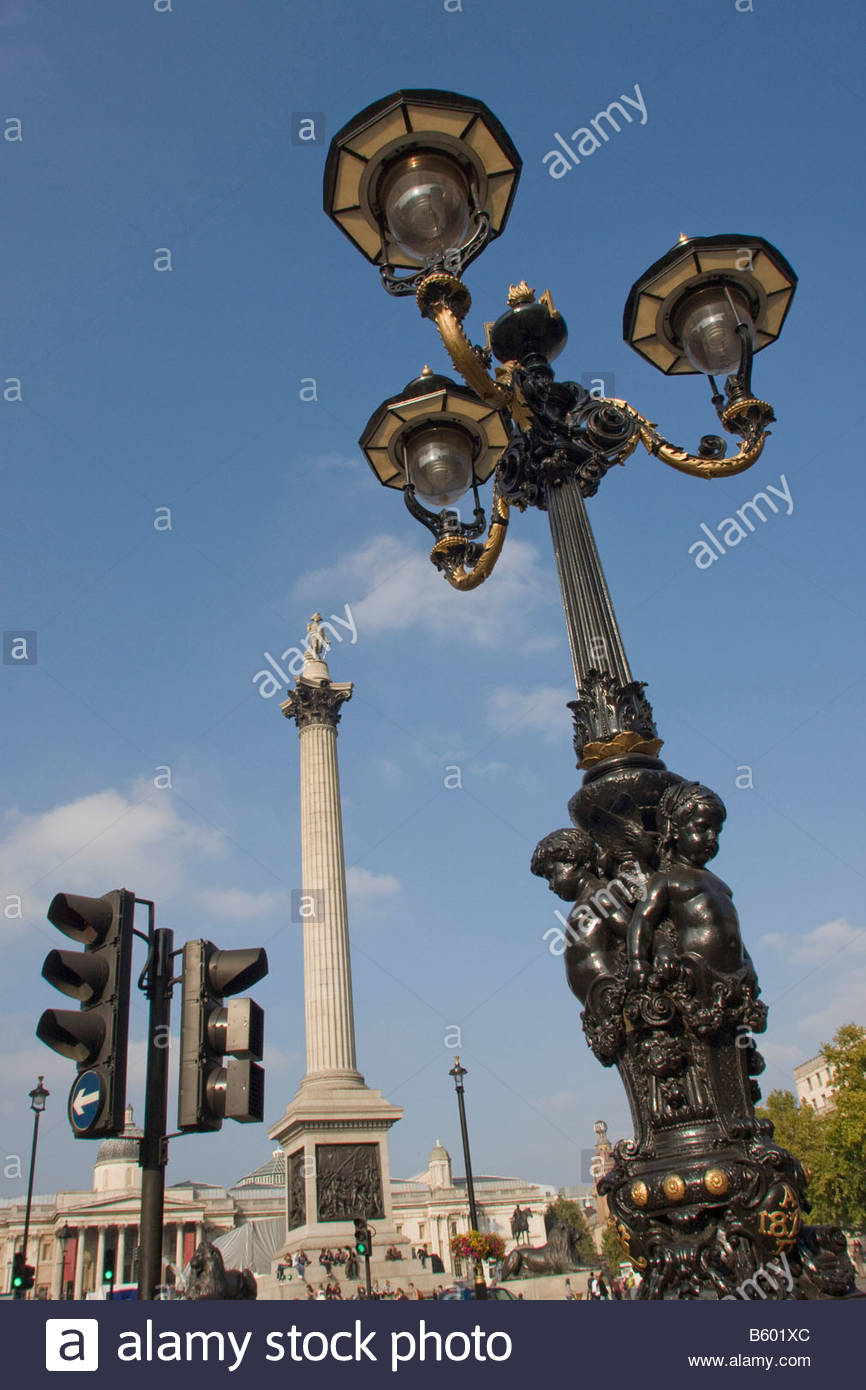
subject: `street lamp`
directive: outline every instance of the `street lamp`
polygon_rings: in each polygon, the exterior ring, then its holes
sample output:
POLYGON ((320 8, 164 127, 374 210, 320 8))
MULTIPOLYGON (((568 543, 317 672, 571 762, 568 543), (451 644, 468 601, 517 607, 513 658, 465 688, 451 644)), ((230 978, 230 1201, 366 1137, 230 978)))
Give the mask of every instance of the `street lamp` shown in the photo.
POLYGON ((34 1119, 24 1228, 21 1255, 21 1266, 26 1266, 35 1164, 38 1135, 39 1119, 45 1108, 46 1102, 50 1093, 42 1084, 44 1077, 38 1076, 37 1086, 29 1092, 30 1106, 34 1113, 34 1119))
MULTIPOLYGON (((463 1079, 468 1070, 461 1066, 459 1056, 455 1056, 455 1064, 449 1073, 454 1079, 457 1096, 465 1168, 471 1227, 473 1232, 478 1232, 479 1226, 466 1120, 463 1079)), ((475 1293, 477 1299, 487 1299, 488 1295, 481 1259, 477 1255, 474 1259, 474 1271, 475 1293)))
POLYGON ((605 1066, 617 1065, 635 1117, 635 1140, 621 1145, 601 1186, 629 1256, 643 1272, 642 1298, 727 1296, 774 1258, 790 1253, 799 1297, 838 1296, 854 1289, 842 1232, 802 1224, 808 1205, 804 1167, 772 1140, 772 1125, 754 1116, 761 1060, 751 1035, 766 1028, 766 1009, 727 888, 707 870, 726 811, 716 794, 669 771, 657 755, 662 747, 644 685, 632 676, 585 507, 609 469, 626 461, 638 445, 672 468, 706 479, 732 476, 755 465, 775 414, 751 389, 753 358, 779 337, 798 279, 778 249, 754 235, 684 236, 633 285, 624 308, 624 338, 642 357, 667 375, 705 374, 721 427, 738 441, 729 457, 722 437, 705 435, 694 454, 673 444, 625 400, 595 397, 574 381, 556 381, 551 363, 566 345, 567 328, 548 291, 539 297, 524 281, 510 288, 505 312, 487 329, 485 346, 474 346, 462 328, 472 301, 460 275, 506 224, 522 163, 508 134, 483 103, 448 92, 402 90, 368 107, 333 137, 325 170, 325 209, 379 273, 390 295, 414 294, 422 316, 433 321, 466 391, 431 373, 377 408, 360 445, 383 485, 403 490, 407 507, 437 538, 430 558, 452 586, 470 589, 490 576, 503 545, 510 506, 548 512, 575 678, 574 745, 584 782, 568 804, 572 825, 540 841, 530 866, 573 906, 565 953, 568 985, 581 1001, 587 1041, 605 1066), (489 530, 478 493, 496 455, 489 530), (474 519, 463 522, 454 505, 472 489, 474 519), (592 911, 604 892, 605 910, 592 911))
POLYGON ((64 1277, 66 1257, 66 1248, 75 1231, 64 1222, 62 1226, 55 1232, 55 1240, 59 1243, 61 1250, 61 1272, 59 1298, 62 1299, 69 1296, 64 1291, 64 1285, 63 1281, 64 1277))

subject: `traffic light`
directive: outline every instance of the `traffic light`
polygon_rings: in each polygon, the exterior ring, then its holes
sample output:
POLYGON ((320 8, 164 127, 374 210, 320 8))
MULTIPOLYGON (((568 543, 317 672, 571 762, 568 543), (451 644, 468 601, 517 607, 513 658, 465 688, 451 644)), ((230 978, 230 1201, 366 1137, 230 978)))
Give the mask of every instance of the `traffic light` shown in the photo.
POLYGON ((12 1290, 14 1294, 20 1295, 34 1287, 35 1268, 26 1264, 24 1251, 18 1251, 13 1254, 12 1281, 12 1290))
POLYGON ((98 1138, 122 1133, 124 1121, 134 906, 134 894, 125 890, 114 890, 99 898, 57 893, 46 914, 50 922, 72 940, 84 946, 84 952, 52 950, 45 959, 41 975, 59 991, 81 1002, 79 1011, 49 1009, 43 1012, 35 1031, 40 1040, 57 1052, 76 1060, 79 1079, 70 1096, 70 1118, 75 1137, 98 1138))
POLYGON ((242 1122, 261 1122, 264 1114, 264 1069, 257 1064, 263 1056, 264 1013, 260 1006, 249 998, 222 1000, 256 983, 268 973, 267 955, 263 948, 219 950, 209 941, 191 941, 183 947, 181 1053, 178 1103, 178 1128, 185 1132, 217 1131, 226 1117, 242 1122))
POLYGON ((102 1278, 103 1284, 113 1284, 115 1281, 115 1252, 114 1248, 110 1247, 104 1251, 102 1278))
POLYGON ((357 1254, 365 1258, 369 1258, 371 1251, 371 1233, 364 1218, 354 1218, 355 1234, 355 1250, 357 1254))

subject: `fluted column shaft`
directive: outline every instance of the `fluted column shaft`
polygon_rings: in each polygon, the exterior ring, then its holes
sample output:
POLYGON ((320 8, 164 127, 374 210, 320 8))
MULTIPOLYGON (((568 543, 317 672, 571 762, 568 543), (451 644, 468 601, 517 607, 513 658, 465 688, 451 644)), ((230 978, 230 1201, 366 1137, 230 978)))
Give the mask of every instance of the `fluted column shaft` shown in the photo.
POLYGON ((357 1071, 352 990, 336 727, 328 721, 308 723, 300 729, 302 873, 304 907, 314 909, 303 924, 307 1066, 308 1076, 329 1072, 357 1071))
POLYGON ((577 688, 581 692, 588 670, 610 671, 623 685, 632 680, 631 673, 578 481, 570 478, 559 486, 549 488, 546 501, 577 688))

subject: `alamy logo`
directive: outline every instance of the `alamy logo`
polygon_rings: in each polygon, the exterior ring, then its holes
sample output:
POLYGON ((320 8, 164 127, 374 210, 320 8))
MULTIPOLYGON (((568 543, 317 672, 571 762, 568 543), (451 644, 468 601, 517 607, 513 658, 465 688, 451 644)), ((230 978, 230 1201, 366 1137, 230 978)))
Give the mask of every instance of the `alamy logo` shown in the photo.
POLYGON ((58 1318, 45 1320, 45 1365, 47 1371, 96 1371, 98 1367, 98 1321, 94 1318, 75 1319, 58 1318))

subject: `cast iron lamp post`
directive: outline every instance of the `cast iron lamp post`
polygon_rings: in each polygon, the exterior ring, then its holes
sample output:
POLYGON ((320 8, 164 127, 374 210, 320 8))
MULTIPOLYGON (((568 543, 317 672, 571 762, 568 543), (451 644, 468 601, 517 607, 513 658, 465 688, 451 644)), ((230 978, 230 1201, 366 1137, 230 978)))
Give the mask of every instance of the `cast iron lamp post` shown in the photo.
POLYGON ((522 162, 508 134, 483 103, 448 92, 400 91, 368 107, 333 137, 325 169, 325 209, 379 272, 389 294, 414 295, 423 316, 432 320, 465 387, 427 370, 374 412, 359 441, 381 484, 402 490, 407 509, 435 535, 431 559, 453 587, 471 590, 490 576, 503 546, 511 507, 547 510, 575 676, 574 745, 585 780, 568 805, 572 824, 542 839, 530 867, 572 907, 565 954, 568 983, 583 1005, 583 1031, 600 1062, 618 1067, 632 1107, 636 1138, 616 1145, 614 1166, 600 1184, 626 1249, 643 1274, 641 1297, 736 1297, 744 1282, 783 1254, 791 1262, 793 1297, 844 1296, 855 1287, 841 1231, 807 1226, 806 1176, 801 1164, 773 1141, 772 1125, 755 1117, 761 1059, 751 1036, 766 1027, 766 1010, 727 887, 708 870, 726 809, 713 791, 670 772, 657 756, 662 746, 642 683, 632 675, 584 505, 611 466, 625 463, 638 444, 670 467, 706 479, 736 475, 759 459, 775 414, 751 389, 753 357, 778 338, 796 286, 796 275, 777 249, 758 236, 683 237, 632 286, 624 311, 624 337, 646 360, 667 375, 705 374, 722 428, 739 442, 729 457, 721 437, 705 435, 694 454, 675 446, 626 401, 594 397, 574 381, 556 382, 550 363, 564 348, 568 330, 548 291, 538 299, 524 281, 509 290, 507 310, 487 329, 485 347, 473 346, 461 327, 472 301, 460 276, 507 222, 522 162), (477 489, 494 477, 489 529, 477 489), (454 504, 472 489, 473 520, 463 522, 454 504))
MULTIPOLYGON (((449 1073, 454 1079, 457 1096, 470 1216, 470 1224, 473 1232, 479 1232, 478 1214, 476 1204, 466 1118, 463 1079, 468 1070, 461 1066, 459 1056, 455 1056, 455 1064, 449 1073)), ((487 1289, 481 1259, 477 1257, 474 1260, 474 1278, 476 1298, 487 1299, 487 1289)))
POLYGON ((39 1121, 45 1107, 49 1092, 42 1084, 44 1077, 38 1076, 37 1086, 29 1092, 30 1107, 34 1113, 33 1135, 32 1140, 24 1228, 22 1246, 22 1263, 26 1265, 32 1201, 32 1197, 38 1134, 39 1121))
POLYGON ((61 1300, 69 1296, 64 1289, 64 1274, 66 1258, 66 1248, 69 1241, 75 1232, 64 1222, 62 1226, 55 1233, 55 1240, 60 1244, 61 1250, 61 1272, 59 1296, 61 1300))

